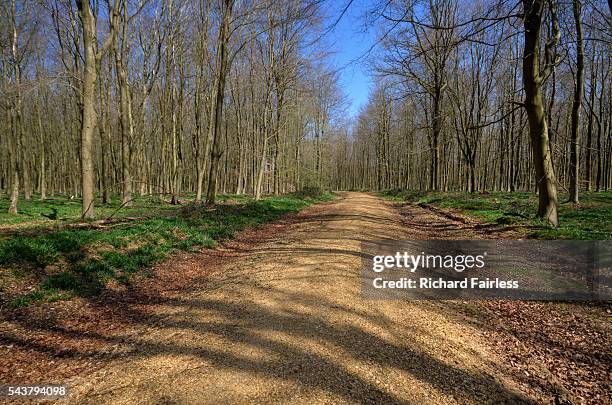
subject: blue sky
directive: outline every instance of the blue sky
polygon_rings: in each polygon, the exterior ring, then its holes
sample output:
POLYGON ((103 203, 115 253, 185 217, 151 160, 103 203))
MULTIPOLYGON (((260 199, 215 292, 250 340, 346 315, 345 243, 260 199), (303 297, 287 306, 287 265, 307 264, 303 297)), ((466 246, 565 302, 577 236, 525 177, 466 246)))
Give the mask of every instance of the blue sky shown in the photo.
MULTIPOLYGON (((355 117, 360 108, 367 103, 368 96, 372 81, 368 73, 364 58, 355 62, 351 62, 367 53, 375 41, 374 33, 370 30, 364 30, 364 15, 373 2, 369 0, 353 0, 353 2, 336 27, 327 36, 326 42, 330 44, 335 53, 332 57, 335 67, 340 69, 341 86, 347 96, 349 104, 348 111, 351 116, 355 117)), ((330 0, 328 4, 328 17, 327 26, 334 23, 350 0, 330 0)))

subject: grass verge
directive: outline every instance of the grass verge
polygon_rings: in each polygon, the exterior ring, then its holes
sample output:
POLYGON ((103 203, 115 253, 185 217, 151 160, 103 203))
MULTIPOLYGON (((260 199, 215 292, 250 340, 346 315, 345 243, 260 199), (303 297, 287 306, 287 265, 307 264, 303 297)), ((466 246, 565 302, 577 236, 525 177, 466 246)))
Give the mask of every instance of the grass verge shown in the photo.
POLYGON ((213 207, 199 204, 189 204, 170 210, 166 208, 155 209, 148 207, 148 218, 113 224, 102 229, 94 228, 55 230, 47 228, 38 235, 8 235, 0 238, 0 300, 7 302, 12 307, 23 307, 34 303, 55 301, 78 296, 94 296, 105 288, 111 281, 126 284, 137 274, 147 276, 146 269, 179 250, 191 251, 196 249, 213 247, 216 242, 233 237, 235 233, 244 229, 275 220, 287 214, 297 212, 312 203, 334 199, 331 193, 322 193, 312 196, 301 194, 273 197, 258 201, 242 196, 221 196, 221 203, 213 207), (29 285, 26 291, 19 291, 25 284, 29 285))
MULTIPOLYGON (((559 204, 559 216, 560 226, 556 228, 549 225, 536 216, 538 202, 536 194, 527 192, 497 192, 472 194, 459 192, 418 192, 402 190, 388 190, 380 193, 383 197, 398 201, 404 201, 417 204, 424 203, 445 209, 454 209, 476 218, 484 223, 502 226, 515 226, 519 228, 523 227, 526 236, 541 239, 600 240, 612 240, 612 192, 586 193, 581 193, 581 203, 577 205, 566 203, 559 204)), ((567 195, 559 195, 559 201, 567 201, 567 195)))

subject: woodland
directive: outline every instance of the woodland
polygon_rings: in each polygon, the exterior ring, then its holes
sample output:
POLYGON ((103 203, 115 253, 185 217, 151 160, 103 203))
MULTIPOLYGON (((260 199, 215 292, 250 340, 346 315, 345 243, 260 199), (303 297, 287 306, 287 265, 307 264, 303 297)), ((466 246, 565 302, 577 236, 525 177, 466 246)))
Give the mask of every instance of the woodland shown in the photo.
MULTIPOLYGON (((363 26, 379 33, 375 46, 358 62, 367 64, 375 79, 369 101, 355 118, 346 115, 347 98, 339 84, 339 68, 330 61, 333 51, 324 40, 334 25, 329 23, 324 0, 182 0, 34 1, 2 0, 0 7, 0 193, 11 197, 8 212, 18 213, 21 200, 44 199, 57 194, 82 201, 81 218, 95 218, 97 206, 118 197, 124 207, 132 205, 134 196, 155 196, 171 205, 186 199, 214 204, 218 193, 247 194, 258 200, 264 195, 279 195, 304 189, 367 190, 401 189, 435 191, 531 191, 538 194, 538 215, 553 225, 558 225, 557 209, 562 197, 577 204, 583 191, 604 191, 612 188, 612 94, 610 88, 611 4, 595 0, 462 1, 456 0, 373 2, 363 17, 363 26)), ((353 4, 349 1, 342 5, 344 12, 353 4)))
POLYGON ((588 278, 592 300, 580 302, 500 300, 371 300, 361 292, 364 240, 556 239, 588 240, 589 270, 609 254, 612 229, 612 0, 94 0, 0 0, 0 382, 69 384, 68 403, 308 403, 561 404, 606 403, 610 397, 610 313, 609 277, 588 278), (365 51, 346 64, 339 63, 337 37, 350 36, 372 40, 365 51), (347 83, 347 71, 356 67, 369 74, 370 83, 347 83), (369 91, 361 104, 353 104, 350 91, 361 85, 369 91))

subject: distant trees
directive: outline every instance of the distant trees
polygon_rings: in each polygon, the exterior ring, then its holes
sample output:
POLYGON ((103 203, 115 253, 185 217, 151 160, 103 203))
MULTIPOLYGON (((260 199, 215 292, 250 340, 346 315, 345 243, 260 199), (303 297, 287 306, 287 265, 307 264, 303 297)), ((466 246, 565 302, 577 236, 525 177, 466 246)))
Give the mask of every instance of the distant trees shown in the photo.
POLYGON ((341 98, 331 68, 326 67, 326 56, 319 53, 322 12, 319 1, 305 0, 235 2, 231 0, 118 0, 102 2, 67 0, 36 2, 21 0, 0 0, 0 113, 0 191, 12 194, 11 212, 17 212, 19 194, 28 198, 34 189, 44 198, 59 192, 82 198, 83 218, 95 217, 95 205, 108 203, 113 193, 121 194, 122 205, 130 205, 135 194, 154 195, 171 204, 189 198, 215 203, 217 192, 251 193, 255 196, 293 191, 307 185, 324 185, 331 155, 325 156, 323 142, 331 142, 336 110, 329 106, 341 98), (316 69, 320 78, 329 78, 322 84, 310 79, 316 69))
POLYGON ((40 40, 38 22, 34 5, 29 3, 23 4, 15 0, 5 0, 0 3, 0 44, 1 48, 0 59, 0 89, 1 93, 0 110, 0 148, 4 150, 4 154, 0 154, 0 159, 5 162, 4 168, 7 172, 0 182, 6 189, 10 190, 10 201, 8 211, 13 214, 18 212, 19 191, 23 190, 24 198, 29 201, 32 190, 32 178, 30 170, 32 164, 33 152, 26 137, 28 122, 28 107, 26 97, 28 92, 32 91, 32 85, 26 78, 27 74, 34 68, 36 57, 35 43, 40 40))
POLYGON ((346 169, 365 188, 405 187, 426 190, 536 190, 539 196, 538 214, 553 225, 557 225, 557 189, 567 190, 572 202, 578 202, 579 189, 588 189, 596 182, 596 190, 611 189, 612 129, 611 89, 603 80, 609 80, 612 42, 606 28, 612 20, 609 9, 602 1, 560 3, 556 0, 524 0, 519 3, 488 2, 473 4, 458 0, 442 0, 431 2, 413 0, 386 2, 372 12, 380 23, 382 49, 371 57, 379 82, 384 82, 386 97, 380 98, 381 85, 373 90, 369 104, 362 112, 354 129, 353 141, 349 145, 352 165, 346 169), (388 155, 380 155, 380 132, 375 125, 378 111, 384 111, 392 107, 389 134, 393 147, 388 155), (391 175, 384 173, 387 167, 391 168, 391 175))
POLYGON ((83 217, 93 218, 95 205, 108 203, 113 194, 121 194, 122 204, 129 205, 135 195, 155 195, 162 201, 175 204, 186 198, 214 203, 219 191, 260 196, 289 192, 306 186, 365 189, 400 187, 425 190, 506 191, 529 190, 539 193, 539 216, 556 225, 557 190, 567 191, 572 202, 579 202, 579 191, 612 189, 612 116, 610 7, 601 0, 523 0, 511 3, 493 0, 471 3, 460 0, 395 0, 383 3, 372 12, 378 17, 381 45, 371 59, 376 81, 368 104, 353 121, 343 113, 344 99, 321 37, 323 14, 320 0, 241 1, 229 0, 50 1, 0 0, 0 191, 10 194, 9 212, 17 212, 20 195, 28 199, 35 190, 43 199, 59 192, 82 198, 83 217))
POLYGON ((316 64, 308 72, 310 77, 308 85, 308 90, 311 97, 310 104, 311 113, 313 117, 312 126, 314 141, 314 185, 320 187, 324 187, 324 162, 325 158, 324 153, 326 145, 331 141, 331 119, 335 115, 342 109, 343 100, 338 85, 338 77, 337 73, 326 69, 324 65, 316 64))
POLYGON ((402 77, 404 90, 411 94, 420 93, 426 94, 428 99, 425 108, 428 130, 428 141, 431 154, 429 176, 429 189, 435 190, 441 188, 441 143, 445 142, 443 128, 443 111, 444 101, 448 88, 448 78, 449 60, 457 41, 454 26, 456 20, 457 2, 453 0, 437 0, 418 4, 410 2, 390 2, 389 11, 381 13, 382 18, 392 24, 403 23, 400 30, 391 30, 384 41, 385 50, 384 63, 379 65, 378 69, 382 74, 402 77), (429 27, 445 27, 445 29, 433 29, 429 27))

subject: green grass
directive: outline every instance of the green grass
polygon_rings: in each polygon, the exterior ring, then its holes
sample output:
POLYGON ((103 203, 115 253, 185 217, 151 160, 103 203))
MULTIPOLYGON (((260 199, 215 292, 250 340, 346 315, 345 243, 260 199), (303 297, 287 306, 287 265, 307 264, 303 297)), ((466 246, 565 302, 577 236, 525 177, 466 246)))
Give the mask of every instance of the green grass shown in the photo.
MULTIPOLYGON (((326 193, 314 197, 295 195, 272 197, 257 201, 245 196, 221 196, 219 202, 227 202, 213 207, 197 204, 189 204, 171 208, 146 206, 148 218, 113 224, 104 229, 87 228, 56 230, 47 226, 34 235, 30 233, 22 235, 16 232, 12 235, 0 238, 0 271, 24 278, 29 277, 39 280, 36 290, 11 300, 10 304, 15 307, 24 306, 37 302, 44 302, 70 298, 76 296, 92 296, 104 289, 107 282, 113 279, 121 283, 129 283, 132 277, 179 250, 189 251, 212 247, 218 241, 233 237, 240 230, 275 220, 286 214, 298 211, 314 202, 333 199, 333 194, 326 193)), ((62 201, 43 203, 31 201, 30 213, 41 212, 49 208, 49 204, 62 205, 62 201)), ((146 208, 133 207, 132 212, 146 208)), ((69 200, 65 206, 71 207, 73 202, 69 200)), ((67 215, 70 209, 64 208, 67 215)))
MULTIPOLYGON (((599 240, 612 240, 612 192, 588 193, 581 193, 581 203, 577 205, 562 202, 559 206, 559 216, 560 226, 555 228, 540 220, 536 215, 538 201, 535 193, 521 192, 508 193, 504 192, 492 192, 488 194, 473 194, 457 192, 442 193, 438 192, 414 192, 398 190, 389 190, 381 193, 384 197, 398 201, 406 201, 414 203, 426 203, 444 209, 455 209, 475 217, 484 222, 501 226, 525 226, 526 236, 541 239, 599 240)), ((567 201, 567 195, 560 195, 559 201, 567 201)))
MULTIPOLYGON (((40 201, 39 196, 35 193, 29 201, 22 198, 18 201, 18 215, 8 213, 9 201, 7 197, 0 198, 0 225, 15 225, 19 224, 31 226, 49 226, 58 222, 43 216, 51 214, 56 209, 58 219, 62 222, 75 222, 81 220, 81 202, 78 198, 70 199, 68 195, 57 194, 53 197, 49 197, 44 201, 40 201)), ((134 198, 132 207, 122 206, 119 198, 115 196, 110 204, 97 204, 95 208, 96 215, 100 220, 110 216, 117 217, 133 217, 146 216, 153 210, 157 213, 174 211, 181 206, 165 204, 160 204, 159 198, 148 196, 134 198)))

